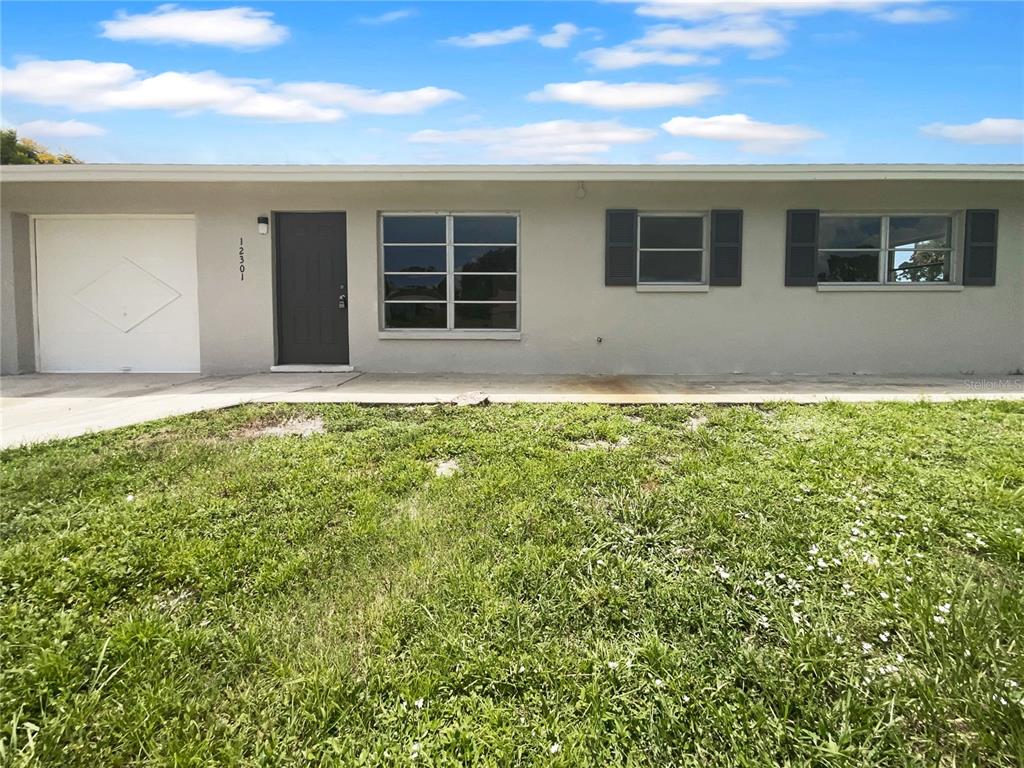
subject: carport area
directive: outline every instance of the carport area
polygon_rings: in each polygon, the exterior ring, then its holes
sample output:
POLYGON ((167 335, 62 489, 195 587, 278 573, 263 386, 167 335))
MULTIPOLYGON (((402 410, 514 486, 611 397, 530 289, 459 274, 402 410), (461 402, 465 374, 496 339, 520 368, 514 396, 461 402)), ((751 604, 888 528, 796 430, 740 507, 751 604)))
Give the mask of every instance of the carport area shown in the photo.
POLYGON ((852 402, 981 399, 1024 400, 1024 376, 901 377, 897 376, 760 376, 741 374, 722 376, 632 376, 315 373, 261 373, 241 376, 204 377, 188 374, 34 374, 0 377, 0 446, 7 447, 99 431, 171 416, 251 402, 339 402, 407 404, 479 401, 484 395, 491 402, 708 403, 758 403, 776 401, 811 403, 832 400, 852 402))

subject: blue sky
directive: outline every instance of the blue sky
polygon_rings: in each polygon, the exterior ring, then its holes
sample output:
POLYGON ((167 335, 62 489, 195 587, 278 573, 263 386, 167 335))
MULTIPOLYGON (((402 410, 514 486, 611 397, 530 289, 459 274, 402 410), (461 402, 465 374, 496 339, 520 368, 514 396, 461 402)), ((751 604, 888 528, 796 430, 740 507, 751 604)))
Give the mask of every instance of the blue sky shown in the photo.
POLYGON ((652 0, 645 2, 188 3, 4 2, 2 38, 2 124, 91 162, 304 163, 617 162, 621 163, 878 162, 1021 162, 1024 158, 1024 4, 1017 2, 931 2, 927 0, 652 0))

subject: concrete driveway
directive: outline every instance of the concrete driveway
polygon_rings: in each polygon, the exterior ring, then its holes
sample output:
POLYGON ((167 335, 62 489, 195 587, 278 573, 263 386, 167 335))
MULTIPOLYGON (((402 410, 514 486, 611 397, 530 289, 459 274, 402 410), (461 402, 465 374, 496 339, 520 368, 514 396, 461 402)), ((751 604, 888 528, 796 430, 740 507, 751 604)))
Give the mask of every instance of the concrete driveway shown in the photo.
POLYGON ((903 400, 948 401, 967 398, 1024 400, 1024 376, 981 377, 763 376, 740 374, 724 376, 638 376, 295 373, 264 373, 242 376, 208 377, 168 374, 34 374, 0 377, 0 448, 104 430, 169 416, 252 402, 436 403, 449 401, 468 392, 485 392, 492 402, 731 403, 903 400))

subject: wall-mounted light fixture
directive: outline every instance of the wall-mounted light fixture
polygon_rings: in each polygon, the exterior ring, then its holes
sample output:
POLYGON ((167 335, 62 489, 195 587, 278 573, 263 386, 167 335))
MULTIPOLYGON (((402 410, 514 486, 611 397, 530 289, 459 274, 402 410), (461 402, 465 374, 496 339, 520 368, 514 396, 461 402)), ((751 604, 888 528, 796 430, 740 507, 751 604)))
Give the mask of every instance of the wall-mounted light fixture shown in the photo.
POLYGON ((586 197, 587 191, 584 185, 584 181, 579 181, 575 194, 576 198, 581 200, 586 197))
POLYGON ((259 235, 264 235, 268 234, 269 228, 269 217, 265 216, 259 216, 257 219, 257 227, 259 235))

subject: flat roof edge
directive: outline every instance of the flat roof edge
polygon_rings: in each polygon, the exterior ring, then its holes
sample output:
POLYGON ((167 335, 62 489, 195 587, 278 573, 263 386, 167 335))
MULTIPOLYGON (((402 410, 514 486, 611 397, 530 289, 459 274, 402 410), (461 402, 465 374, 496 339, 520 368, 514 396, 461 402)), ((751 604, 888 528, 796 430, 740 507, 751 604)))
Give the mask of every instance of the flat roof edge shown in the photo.
POLYGON ((707 165, 255 165, 81 164, 8 166, 0 167, 0 182, 236 182, 489 181, 833 181, 909 180, 1024 181, 1024 164, 960 165, 953 164, 707 165))

